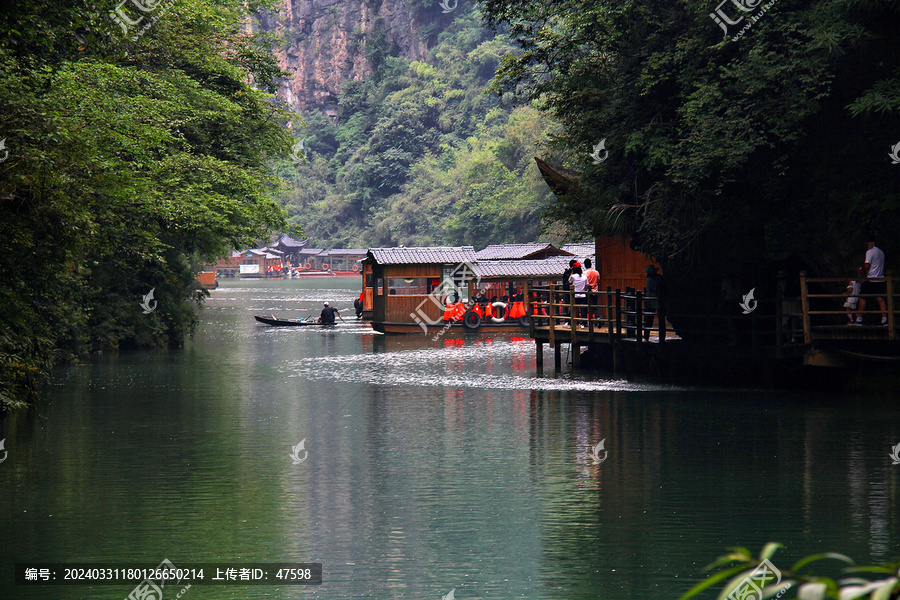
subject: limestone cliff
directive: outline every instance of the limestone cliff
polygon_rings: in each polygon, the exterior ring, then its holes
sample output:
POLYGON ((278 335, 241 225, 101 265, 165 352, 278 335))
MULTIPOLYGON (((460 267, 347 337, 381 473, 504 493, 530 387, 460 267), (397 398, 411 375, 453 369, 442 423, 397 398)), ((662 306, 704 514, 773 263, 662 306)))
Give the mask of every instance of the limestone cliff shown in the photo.
POLYGON ((423 34, 422 18, 450 19, 436 9, 438 0, 434 0, 434 8, 414 4, 414 0, 285 0, 278 18, 268 18, 263 21, 264 28, 282 30, 288 43, 287 47, 276 52, 282 69, 293 74, 293 79, 285 82, 279 94, 297 111, 321 110, 332 116, 336 116, 338 98, 343 82, 348 79, 363 80, 372 72, 372 61, 379 51, 419 60, 427 54, 428 46, 423 34))

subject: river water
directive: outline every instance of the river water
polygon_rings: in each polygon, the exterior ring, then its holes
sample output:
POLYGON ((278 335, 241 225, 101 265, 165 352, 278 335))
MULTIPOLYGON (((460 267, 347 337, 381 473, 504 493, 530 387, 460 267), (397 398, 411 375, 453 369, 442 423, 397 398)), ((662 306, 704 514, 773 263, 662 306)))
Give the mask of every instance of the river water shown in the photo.
POLYGON ((132 586, 22 586, 11 582, 15 562, 214 562, 322 562, 322 586, 193 586, 181 596, 187 599, 441 599, 454 589, 455 599, 675 599, 704 576, 703 567, 736 544, 757 552, 769 540, 785 543, 772 562, 785 570, 798 558, 818 551, 840 551, 866 564, 900 556, 900 465, 891 464, 890 448, 900 442, 900 415, 895 397, 678 387, 656 383, 631 383, 595 374, 537 373, 533 345, 526 338, 459 339, 377 335, 352 316, 358 278, 223 282, 201 310, 197 335, 181 350, 95 356, 88 364, 60 370, 39 415, 17 414, 2 425, 8 458, 0 464, 0 598, 124 599, 132 586), (253 313, 297 318, 316 313, 327 299, 348 319, 333 328, 273 328, 254 322, 253 313), (597 464, 589 447, 605 441, 597 464), (302 440, 304 446, 296 465, 290 454, 302 440))

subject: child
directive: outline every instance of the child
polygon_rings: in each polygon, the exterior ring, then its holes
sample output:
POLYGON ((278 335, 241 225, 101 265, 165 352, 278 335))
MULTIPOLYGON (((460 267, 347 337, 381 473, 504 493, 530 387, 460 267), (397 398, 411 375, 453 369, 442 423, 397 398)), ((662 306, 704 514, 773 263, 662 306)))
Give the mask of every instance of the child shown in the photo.
POLYGON ((848 297, 843 305, 847 312, 848 321, 847 325, 862 325, 862 316, 861 314, 857 320, 854 320, 854 312, 857 308, 858 301, 859 299, 857 295, 860 293, 861 283, 855 278, 849 281, 843 295, 848 297))

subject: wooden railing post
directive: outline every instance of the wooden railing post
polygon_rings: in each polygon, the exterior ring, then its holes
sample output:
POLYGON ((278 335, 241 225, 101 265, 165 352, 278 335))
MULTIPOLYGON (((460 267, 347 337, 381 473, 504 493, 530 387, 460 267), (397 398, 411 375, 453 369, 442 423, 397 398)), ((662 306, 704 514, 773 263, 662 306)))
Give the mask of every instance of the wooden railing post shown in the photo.
POLYGON ((622 325, 621 314, 622 303, 621 298, 621 291, 617 288, 615 292, 615 329, 616 339, 619 339, 621 336, 622 325))
POLYGON ((549 300, 549 343, 551 347, 555 349, 555 317, 554 313, 555 305, 554 301, 555 291, 555 285, 550 283, 549 300))
POLYGON ((593 342, 593 335, 594 327, 592 296, 593 292, 589 290, 585 293, 587 293, 587 306, 588 328, 588 338, 589 342, 593 342))
POLYGON ((886 303, 888 323, 888 339, 893 340, 895 339, 895 328, 894 330, 895 321, 893 304, 893 290, 891 272, 887 270, 885 279, 886 287, 886 303))
POLYGON ((812 339, 809 310, 809 303, 806 278, 806 272, 802 271, 800 274, 801 300, 802 312, 802 317, 804 332, 804 340, 805 344, 810 344, 812 339))
POLYGON ((580 349, 577 343, 577 329, 576 312, 574 290, 574 285, 569 290, 570 333, 570 342, 572 354, 572 362, 573 366, 580 366, 580 349))
POLYGON ((575 308, 574 288, 570 286, 569 293, 569 306, 570 326, 572 334, 572 338, 574 341, 574 334, 576 329, 575 308))
POLYGON ((661 344, 665 343, 666 337, 666 322, 665 311, 661 303, 658 299, 657 302, 658 306, 657 313, 659 336, 659 343, 661 344))
POLYGON ((635 296, 635 307, 636 313, 635 317, 636 323, 636 336, 639 344, 643 342, 643 320, 642 291, 636 289, 635 296))
POLYGON ((529 280, 525 279, 523 282, 523 305, 525 312, 525 316, 529 322, 529 332, 532 338, 534 337, 534 330, 533 321, 531 317, 533 310, 531 299, 529 292, 529 280))
POLYGON ((611 343, 613 339, 613 321, 612 310, 613 306, 612 301, 613 294, 611 286, 607 286, 606 290, 605 303, 606 324, 607 328, 609 342, 611 343))
POLYGON ((775 336, 776 358, 783 358, 783 304, 786 274, 783 270, 778 272, 776 286, 776 302, 775 313, 776 317, 775 330, 775 336))

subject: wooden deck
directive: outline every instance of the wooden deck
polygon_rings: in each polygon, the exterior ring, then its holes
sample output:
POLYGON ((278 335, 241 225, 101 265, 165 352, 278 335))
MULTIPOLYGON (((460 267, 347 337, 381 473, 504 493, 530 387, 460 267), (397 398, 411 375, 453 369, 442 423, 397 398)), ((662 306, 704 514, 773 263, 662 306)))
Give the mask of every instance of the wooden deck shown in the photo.
POLYGON ((848 278, 810 278, 800 273, 800 298, 759 298, 759 312, 716 314, 680 315, 672 316, 686 340, 683 344, 663 315, 653 308, 659 300, 629 288, 588 293, 576 299, 574 291, 556 287, 525 287, 526 306, 530 321, 530 335, 535 340, 538 367, 543 367, 544 343, 553 349, 556 370, 561 369, 561 346, 570 344, 573 366, 579 366, 583 346, 611 353, 615 370, 623 352, 663 355, 667 352, 690 351, 706 357, 720 349, 723 356, 732 355, 735 348, 745 347, 761 360, 800 360, 806 365, 843 366, 848 356, 876 361, 900 361, 900 338, 897 334, 897 305, 890 273, 885 278, 886 325, 880 325, 881 313, 876 294, 858 294, 867 301, 863 326, 847 325, 847 310, 843 306, 848 278))

